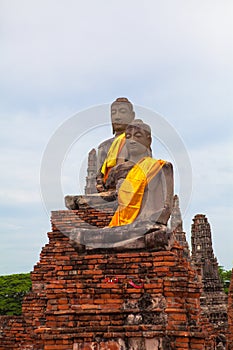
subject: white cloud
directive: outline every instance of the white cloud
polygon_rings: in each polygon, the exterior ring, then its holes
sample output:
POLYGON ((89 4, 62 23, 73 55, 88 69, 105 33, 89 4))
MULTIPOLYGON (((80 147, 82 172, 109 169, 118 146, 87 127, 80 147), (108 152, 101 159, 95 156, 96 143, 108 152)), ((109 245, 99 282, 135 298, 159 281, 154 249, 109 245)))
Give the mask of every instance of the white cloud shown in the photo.
POLYGON ((191 156, 195 182, 195 185, 201 187, 201 192, 207 185, 207 189, 216 185, 221 185, 227 189, 229 186, 233 186, 233 180, 232 176, 233 170, 233 160, 231 152, 233 148, 233 141, 228 139, 220 143, 209 142, 203 146, 195 148, 189 152, 191 156))
POLYGON ((14 205, 18 205, 22 204, 29 205, 33 203, 41 203, 41 199, 39 191, 26 189, 19 189, 20 182, 19 184, 19 181, 15 187, 15 188, 10 187, 10 188, 2 190, 1 191, 0 201, 4 203, 5 203, 5 205, 13 204, 14 205))
POLYGON ((184 226, 188 237, 190 237, 192 218, 197 214, 205 214, 211 226, 212 237, 215 256, 218 258, 219 263, 228 269, 232 268, 232 248, 233 242, 232 238, 233 216, 232 198, 233 192, 233 181, 232 177, 233 169, 233 159, 230 151, 233 147, 232 140, 225 140, 225 142, 217 143, 207 143, 206 145, 192 149, 190 153, 193 170, 193 191, 190 206, 184 218, 184 226))
POLYGON ((2 11, 2 50, 3 54, 1 74, 2 78, 8 86, 12 84, 28 91, 32 90, 41 93, 46 92, 52 95, 69 87, 81 91, 88 91, 104 80, 110 82, 113 78, 117 80, 124 75, 128 78, 134 78, 135 74, 143 75, 152 73, 159 74, 165 64, 173 76, 181 63, 184 69, 200 75, 205 74, 203 68, 211 73, 221 71, 223 66, 225 70, 230 68, 232 60, 232 40, 231 21, 232 5, 231 1, 219 2, 207 1, 203 2, 178 0, 161 2, 155 1, 149 1, 142 5, 141 1, 120 1, 115 4, 102 1, 97 3, 92 1, 82 2, 70 1, 68 6, 64 1, 36 2, 20 1, 5 2, 2 11))
POLYGON ((1 189, 0 194, 1 202, 7 205, 27 205, 41 202, 39 179, 41 161, 43 153, 49 139, 58 125, 60 118, 64 118, 63 111, 49 111, 44 112, 32 113, 26 112, 6 113, 2 112, 0 116, 0 134, 1 144, 0 161, 2 170, 0 174, 0 184, 1 189))

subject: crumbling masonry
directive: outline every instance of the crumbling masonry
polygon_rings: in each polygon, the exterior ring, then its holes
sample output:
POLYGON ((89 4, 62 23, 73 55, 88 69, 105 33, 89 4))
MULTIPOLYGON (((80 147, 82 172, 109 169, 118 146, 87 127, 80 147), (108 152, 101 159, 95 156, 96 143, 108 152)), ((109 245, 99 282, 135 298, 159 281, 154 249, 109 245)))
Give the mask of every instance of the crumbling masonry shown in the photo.
POLYGON ((217 349, 218 340, 213 326, 201 311, 200 300, 202 293, 202 284, 196 270, 185 256, 182 245, 175 242, 171 250, 158 251, 154 250, 144 251, 139 249, 121 252, 115 249, 78 252, 70 243, 69 238, 62 234, 63 230, 90 224, 102 227, 107 225, 112 215, 112 208, 106 208, 100 212, 91 208, 80 210, 65 210, 52 212, 52 232, 48 233, 49 242, 42 250, 39 261, 31 274, 32 282, 32 290, 24 299, 22 316, 18 317, 3 316, 1 320, 0 350, 12 349, 55 350, 152 350, 217 349))

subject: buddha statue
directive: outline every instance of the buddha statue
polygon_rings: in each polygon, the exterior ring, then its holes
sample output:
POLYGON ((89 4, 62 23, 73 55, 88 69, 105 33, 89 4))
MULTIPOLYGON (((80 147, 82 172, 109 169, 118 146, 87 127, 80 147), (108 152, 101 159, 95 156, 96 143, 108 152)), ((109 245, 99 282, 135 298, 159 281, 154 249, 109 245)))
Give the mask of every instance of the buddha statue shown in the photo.
POLYGON ((125 130, 127 126, 134 118, 135 114, 132 103, 128 99, 124 97, 120 97, 115 100, 111 105, 111 116, 112 128, 114 137, 107 140, 103 142, 98 146, 97 161, 97 165, 96 188, 98 192, 102 192, 106 190, 105 184, 108 177, 109 172, 112 167, 125 161, 126 156, 127 157, 125 145, 125 130))
POLYGON ((127 161, 118 165, 111 169, 105 187, 112 191, 115 189, 118 194, 118 208, 109 226, 121 226, 130 223, 150 220, 152 222, 166 225, 171 213, 173 197, 173 173, 172 164, 166 161, 153 159, 151 156, 151 130, 149 126, 138 119, 136 119, 126 127, 125 136, 126 134, 126 146, 128 153, 128 157, 127 161))
MULTIPOLYGON (((104 196, 110 193, 109 198, 117 198, 118 206, 108 227, 103 228, 73 229, 70 238, 76 248, 84 247, 88 247, 88 249, 121 247, 126 249, 135 248, 166 249, 170 243, 171 234, 167 229, 167 222, 171 214, 173 195, 173 171, 172 164, 163 160, 158 160, 151 157, 151 128, 140 120, 136 119, 127 126, 125 130, 125 145, 127 152, 127 158, 125 162, 118 164, 111 168, 105 186, 107 190, 104 196), (111 195, 115 192, 115 197, 111 195)), ((97 195, 102 198, 102 192, 97 195)))

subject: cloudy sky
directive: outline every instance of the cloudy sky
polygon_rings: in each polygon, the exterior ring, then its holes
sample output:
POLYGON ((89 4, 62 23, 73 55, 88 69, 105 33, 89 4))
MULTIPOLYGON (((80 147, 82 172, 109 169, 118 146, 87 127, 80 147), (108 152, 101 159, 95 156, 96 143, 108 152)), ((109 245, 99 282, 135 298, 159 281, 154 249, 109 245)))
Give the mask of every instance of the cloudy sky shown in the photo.
MULTIPOLYGON (((167 152, 165 156, 178 164, 176 171, 176 190, 178 194, 182 185, 182 170, 189 168, 188 157, 192 171, 188 180, 191 197, 188 205, 184 193, 180 199, 187 238, 190 241, 190 229, 193 216, 198 213, 206 214, 211 225, 214 250, 220 264, 229 270, 233 265, 233 178, 232 136, 233 130, 233 4, 231 0, 144 0, 93 1, 69 0, 32 1, 0 0, 0 141, 1 145, 0 160, 1 164, 0 183, 1 208, 0 233, 0 274, 29 272, 38 261, 41 248, 48 241, 46 233, 50 230, 49 207, 45 202, 41 180, 41 167, 49 168, 62 153, 62 165, 54 180, 60 182, 63 194, 82 192, 85 174, 86 153, 104 139, 111 136, 111 129, 109 125, 109 104, 119 96, 126 96, 135 104, 138 116, 143 118, 143 113, 157 112, 172 132, 162 141, 167 152), (180 162, 178 146, 180 141, 185 149, 184 164, 180 162), (76 122, 76 140, 72 132, 71 120, 76 122), (54 148, 49 147, 55 139, 54 148)), ((154 134, 154 156, 160 157, 159 132, 156 116, 153 126, 154 134)), ((64 209, 64 205, 58 208, 54 205, 53 209, 64 209)))

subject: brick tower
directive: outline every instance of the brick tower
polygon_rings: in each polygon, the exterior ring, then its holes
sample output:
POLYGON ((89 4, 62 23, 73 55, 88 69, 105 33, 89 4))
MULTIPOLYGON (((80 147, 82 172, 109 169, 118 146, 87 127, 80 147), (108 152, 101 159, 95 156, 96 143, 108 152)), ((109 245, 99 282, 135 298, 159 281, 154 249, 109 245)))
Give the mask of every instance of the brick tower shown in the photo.
POLYGON ((201 306, 203 315, 207 317, 217 331, 224 334, 227 328, 227 297, 224 291, 222 282, 221 282, 218 270, 218 263, 216 257, 214 256, 212 244, 211 231, 207 218, 202 214, 198 214, 194 217, 191 231, 192 253, 192 261, 197 267, 201 274, 203 285, 203 291, 201 297, 201 306))
POLYGON ((173 233, 174 231, 175 238, 180 245, 184 248, 184 255, 188 260, 190 257, 189 246, 187 241, 186 238, 186 234, 183 230, 183 223, 180 209, 179 204, 179 199, 178 195, 175 195, 173 199, 173 207, 170 220, 171 224, 171 229, 173 233))
POLYGON ((97 164, 97 160, 96 151, 97 150, 93 149, 89 152, 88 157, 88 163, 86 180, 85 193, 86 194, 88 194, 97 193, 95 184, 96 182, 97 164))

